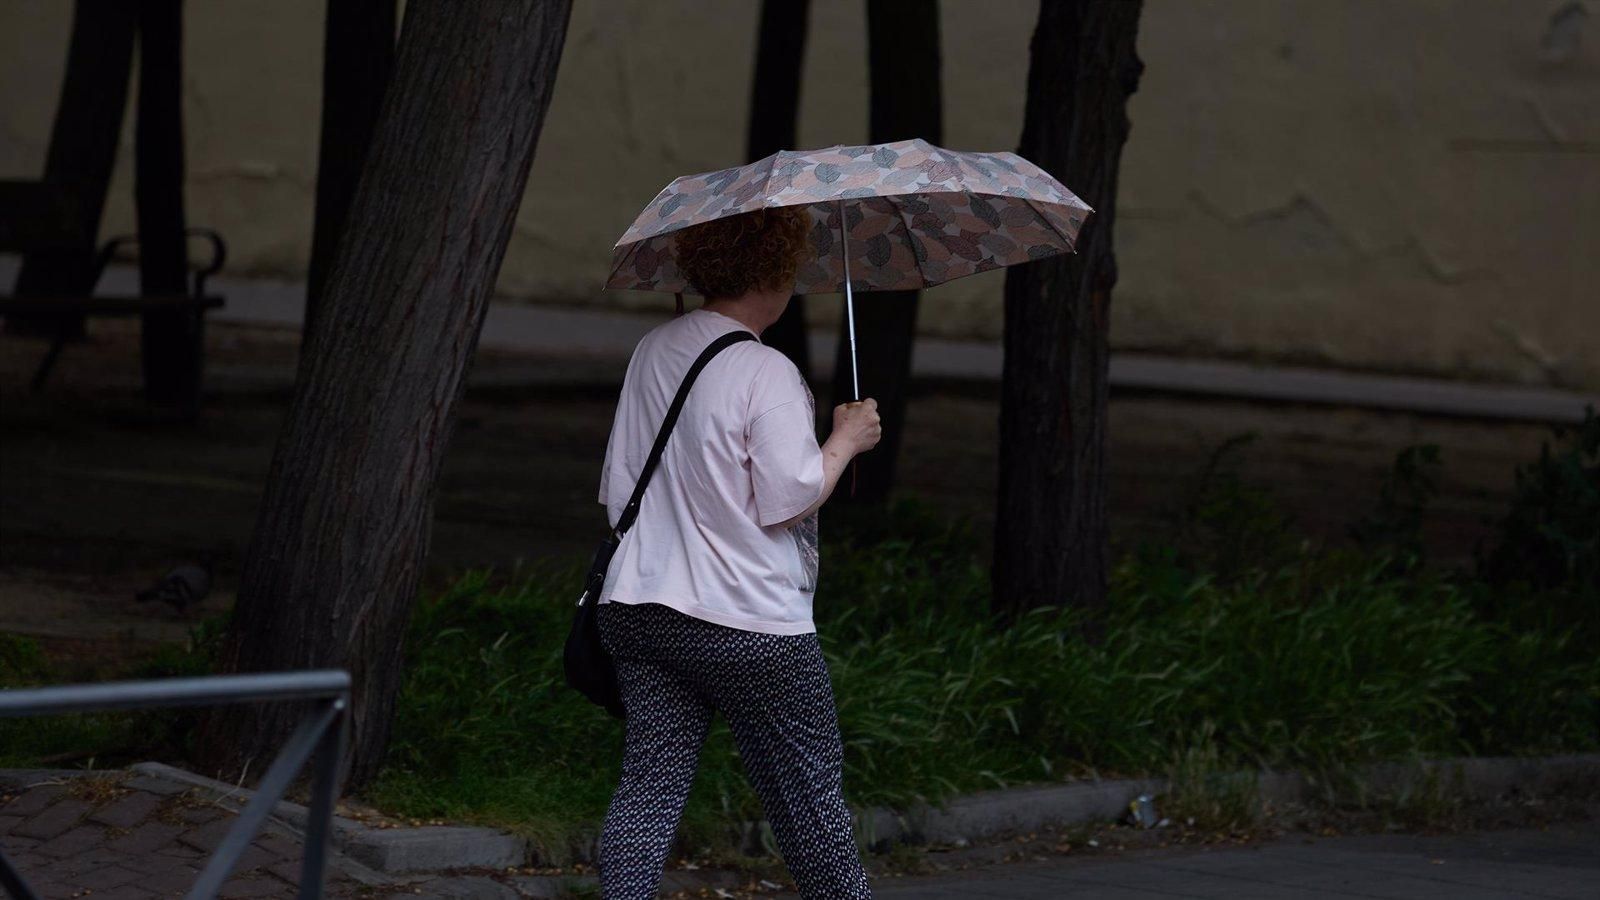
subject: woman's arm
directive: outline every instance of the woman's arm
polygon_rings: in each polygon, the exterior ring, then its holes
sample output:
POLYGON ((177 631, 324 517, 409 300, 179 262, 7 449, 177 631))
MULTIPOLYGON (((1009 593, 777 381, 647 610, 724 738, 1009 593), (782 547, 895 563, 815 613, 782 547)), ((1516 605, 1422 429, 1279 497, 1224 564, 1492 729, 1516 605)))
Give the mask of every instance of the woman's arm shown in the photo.
POLYGON ((835 407, 833 431, 822 446, 824 479, 820 496, 812 505, 797 515, 772 527, 790 527, 801 522, 819 510, 830 497, 847 465, 855 456, 876 446, 882 436, 881 423, 875 399, 868 399, 835 407))

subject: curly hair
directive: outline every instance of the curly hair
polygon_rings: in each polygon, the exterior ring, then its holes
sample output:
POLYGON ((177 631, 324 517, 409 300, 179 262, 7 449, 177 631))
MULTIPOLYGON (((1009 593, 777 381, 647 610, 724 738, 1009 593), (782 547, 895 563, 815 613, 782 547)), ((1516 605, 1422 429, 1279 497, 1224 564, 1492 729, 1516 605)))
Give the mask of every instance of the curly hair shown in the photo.
POLYGON ((790 284, 809 245, 807 216, 796 207, 780 207, 752 211, 691 226, 680 231, 674 238, 676 263, 694 291, 709 299, 737 297, 753 289, 772 290, 790 284))

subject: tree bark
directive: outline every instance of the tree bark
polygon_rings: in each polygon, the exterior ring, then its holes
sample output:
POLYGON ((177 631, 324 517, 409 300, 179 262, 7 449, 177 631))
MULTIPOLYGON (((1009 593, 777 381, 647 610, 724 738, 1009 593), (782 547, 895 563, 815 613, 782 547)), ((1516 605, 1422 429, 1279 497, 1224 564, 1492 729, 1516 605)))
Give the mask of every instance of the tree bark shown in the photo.
MULTIPOLYGON (((125 0, 77 0, 59 101, 52 130, 42 182, 51 194, 63 197, 59 206, 72 227, 74 246, 33 249, 25 253, 13 290, 16 296, 87 296, 92 290, 96 242, 115 160, 127 99, 139 9, 125 0)), ((9 316, 5 330, 17 333, 56 333, 61 317, 36 318, 9 316)), ((70 337, 83 336, 82 316, 65 328, 70 337)))
MULTIPOLYGON (((348 220, 353 224, 328 273, 322 323, 307 337, 292 403, 275 452, 221 660, 224 671, 240 672, 331 667, 350 670, 354 684, 348 784, 359 785, 372 777, 382 760, 400 678, 403 640, 429 541, 436 478, 547 110, 570 12, 570 0, 409 0, 394 75, 348 220)), ((292 727, 298 711, 280 706, 224 707, 206 721, 196 747, 208 770, 258 772, 292 727)))
MULTIPOLYGON (((188 259, 185 233, 184 190, 185 153, 182 114, 183 0, 139 0, 139 94, 136 123, 135 199, 138 225, 141 293, 145 296, 188 293, 188 259)), ((141 328, 141 355, 146 398, 154 406, 169 409, 186 419, 198 414, 203 361, 203 314, 196 309, 143 313, 141 328)))
MULTIPOLYGON (((798 112, 810 0, 762 0, 747 138, 747 160, 754 162, 778 151, 796 149, 798 112)), ((783 352, 799 369, 803 376, 810 378, 811 367, 803 297, 795 294, 780 318, 762 334, 763 342, 783 352)))
POLYGON ((1104 607, 1108 572, 1106 445, 1109 304, 1117 273, 1112 241, 1119 159, 1130 128, 1126 107, 1143 71, 1135 46, 1141 3, 1136 0, 1043 0, 1032 44, 1021 154, 1053 174, 1096 209, 1079 236, 1077 252, 1009 269, 1005 289, 1005 330, 993 584, 995 610, 1010 614, 1041 605, 1072 605, 1097 610, 1104 607))
MULTIPOLYGON (((876 143, 921 138, 938 145, 943 139, 939 14, 936 0, 869 0, 867 7, 870 84, 869 141, 876 143)), ((860 387, 865 395, 877 400, 884 433, 878 447, 856 460, 855 489, 834 494, 842 501, 863 504, 885 503, 892 488, 903 433, 920 291, 864 293, 855 305, 860 387)), ((848 336, 842 333, 835 359, 833 395, 835 405, 854 400, 848 336)))
POLYGON ((396 0, 328 0, 325 27, 322 110, 312 247, 307 279, 307 290, 302 340, 314 327, 328 272, 342 235, 393 68, 397 13, 396 0))

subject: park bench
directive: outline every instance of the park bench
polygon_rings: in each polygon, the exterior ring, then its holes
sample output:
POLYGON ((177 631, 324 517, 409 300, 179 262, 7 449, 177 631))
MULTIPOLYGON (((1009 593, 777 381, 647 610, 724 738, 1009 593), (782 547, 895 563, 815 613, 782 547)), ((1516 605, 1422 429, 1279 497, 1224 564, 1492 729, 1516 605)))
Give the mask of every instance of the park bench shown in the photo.
POLYGON ((209 242, 212 253, 208 263, 193 272, 192 288, 187 293, 148 295, 100 295, 93 290, 120 247, 139 243, 136 235, 122 236, 108 240, 94 257, 90 291, 80 296, 19 296, 0 295, 0 315, 9 318, 15 316, 49 324, 45 330, 51 342, 31 381, 32 390, 40 390, 66 343, 78 332, 81 318, 93 316, 124 316, 166 313, 193 316, 192 327, 185 329, 185 346, 179 352, 191 359, 196 372, 203 354, 203 316, 206 311, 224 306, 224 297, 207 292, 206 279, 220 270, 226 260, 226 245, 217 231, 201 228, 185 229, 185 236, 202 238, 209 242))
POLYGON ((77 2, 74 7, 58 101, 41 172, 35 179, 0 178, 0 253, 22 255, 12 296, 0 296, 0 313, 10 334, 50 338, 50 346, 31 381, 40 390, 67 342, 83 335, 85 317, 140 315, 143 377, 146 397, 153 406, 191 418, 198 412, 202 370, 204 312, 223 303, 205 289, 206 278, 220 269, 226 252, 216 232, 184 227, 183 51, 180 3, 77 2), (96 249, 102 218, 121 144, 125 111, 134 110, 132 169, 136 236, 115 239, 96 249), (110 296, 96 292, 103 272, 121 246, 139 244, 141 287, 135 296, 110 296), (196 273, 188 261, 188 238, 209 239, 213 258, 196 273), (131 90, 134 67, 138 68, 137 93, 131 90))

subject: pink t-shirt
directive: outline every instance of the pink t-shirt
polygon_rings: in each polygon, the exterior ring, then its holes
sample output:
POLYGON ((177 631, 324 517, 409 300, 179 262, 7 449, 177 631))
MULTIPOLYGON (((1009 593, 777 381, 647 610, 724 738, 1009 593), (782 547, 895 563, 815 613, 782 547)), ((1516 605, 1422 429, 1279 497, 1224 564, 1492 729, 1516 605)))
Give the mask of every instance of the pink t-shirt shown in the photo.
MULTIPOLYGON (((797 368, 781 352, 752 341, 726 347, 700 372, 641 504, 639 515, 612 558, 600 602, 661 603, 692 616, 734 628, 776 634, 813 633, 812 604, 818 564, 816 515, 790 528, 778 527, 810 507, 820 497, 824 482, 822 456, 816 437, 813 398, 797 368)), ((598 495, 613 527, 629 499, 665 414, 689 366, 710 343, 726 333, 749 329, 730 317, 700 308, 657 327, 642 339, 630 360, 610 437, 598 495)))

